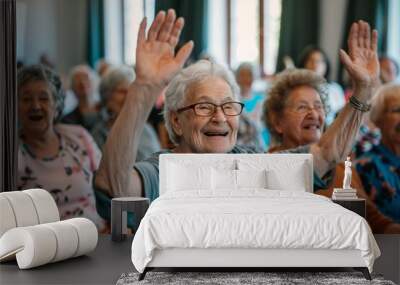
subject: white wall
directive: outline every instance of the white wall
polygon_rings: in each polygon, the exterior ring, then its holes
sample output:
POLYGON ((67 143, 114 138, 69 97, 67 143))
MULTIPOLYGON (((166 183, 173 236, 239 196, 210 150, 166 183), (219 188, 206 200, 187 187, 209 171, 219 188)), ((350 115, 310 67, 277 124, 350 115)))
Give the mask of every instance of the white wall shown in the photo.
POLYGON ((57 26, 58 30, 57 41, 58 54, 59 58, 57 59, 62 71, 68 70, 73 66, 87 61, 88 26, 88 18, 87 1, 83 0, 56 0, 58 3, 57 11, 58 19, 57 26))
POLYGON ((37 63, 42 54, 47 54, 51 61, 54 62, 58 71, 65 73, 73 66, 86 60, 87 26, 87 0, 17 0, 17 55, 19 60, 23 60, 24 64, 30 64, 37 63))
MULTIPOLYGON (((57 56, 57 43, 55 39, 56 31, 56 15, 55 13, 57 1, 47 0, 38 0, 34 1, 26 0, 17 0, 17 16, 19 13, 19 7, 26 7, 25 12, 25 19, 21 19, 17 18, 17 31, 24 31, 23 42, 17 42, 17 46, 23 44, 20 50, 22 50, 21 59, 27 64, 36 63, 42 53, 47 53, 50 58, 55 59, 57 56), (24 23, 26 25, 21 27, 24 23)), ((21 37, 17 35, 17 39, 21 39, 21 37)))
POLYGON ((348 0, 322 0, 320 8, 320 15, 322 23, 320 29, 320 36, 319 34, 321 48, 325 51, 330 59, 331 65, 331 80, 337 80, 337 73, 339 65, 339 50, 341 47, 343 36, 343 29, 345 25, 346 9, 348 0))

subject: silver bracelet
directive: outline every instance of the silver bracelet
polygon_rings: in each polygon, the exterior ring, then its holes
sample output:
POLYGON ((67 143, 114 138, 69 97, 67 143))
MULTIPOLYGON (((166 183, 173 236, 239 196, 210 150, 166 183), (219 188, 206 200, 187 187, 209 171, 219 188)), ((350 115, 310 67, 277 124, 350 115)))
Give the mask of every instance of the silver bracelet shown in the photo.
POLYGON ((354 96, 351 96, 349 102, 351 106, 357 110, 361 111, 362 112, 367 112, 371 109, 371 105, 372 104, 364 103, 359 100, 354 96))

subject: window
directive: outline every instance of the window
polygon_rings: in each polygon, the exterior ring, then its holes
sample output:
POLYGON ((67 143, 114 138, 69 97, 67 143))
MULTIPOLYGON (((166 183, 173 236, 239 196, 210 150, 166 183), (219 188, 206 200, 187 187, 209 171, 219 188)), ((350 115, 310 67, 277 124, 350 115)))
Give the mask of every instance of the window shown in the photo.
POLYGON ((242 62, 251 62, 261 67, 264 73, 271 74, 275 72, 275 68, 279 42, 281 7, 282 0, 217 0, 215 1, 209 1, 209 23, 208 54, 221 63, 225 63, 234 69, 242 62))
POLYGON ((227 23, 227 0, 215 0, 208 2, 208 28, 209 26, 208 35, 208 47, 207 54, 212 55, 213 59, 222 64, 229 62, 227 52, 228 47, 227 42, 228 42, 227 23))
MULTIPOLYGON (((396 0, 390 0, 389 3, 389 12, 388 35, 388 49, 387 51, 388 55, 392 57, 400 64, 400 32, 399 34, 400 26, 400 17, 398 17, 398 11, 400 11, 400 1, 396 0)), ((399 76, 397 79, 399 80, 399 76)))
POLYGON ((230 19, 231 33, 231 67, 237 67, 242 62, 250 62, 258 64, 260 63, 260 52, 259 39, 260 35, 259 16, 259 0, 231 0, 231 15, 230 19))
POLYGON ((144 16, 146 16, 148 25, 153 21, 155 8, 155 0, 123 0, 123 15, 124 21, 123 25, 124 53, 124 61, 126 64, 133 65, 136 60, 136 53, 137 35, 140 23, 144 16))
POLYGON ((140 23, 145 15, 147 18, 147 23, 151 23, 153 21, 155 8, 155 0, 105 0, 105 55, 106 59, 113 63, 118 64, 122 63, 132 65, 135 63, 137 35, 140 23))
POLYGON ((281 0, 269 0, 264 2, 264 30, 263 37, 264 49, 263 66, 265 74, 273 74, 275 73, 278 54, 281 17, 281 0))
MULTIPOLYGON (((208 22, 208 47, 207 54, 222 64, 226 64, 235 69, 242 61, 251 62, 261 67, 264 73, 271 74, 275 72, 276 59, 278 51, 281 8, 281 0, 209 0, 208 22)), ((137 35, 140 22, 145 15, 148 19, 147 23, 151 23, 154 17, 155 5, 155 0, 105 0, 105 36, 106 40, 105 51, 106 57, 110 62, 118 64, 123 63, 131 65, 135 63, 137 35)))
POLYGON ((122 10, 121 5, 123 3, 113 0, 105 0, 104 5, 104 17, 105 26, 104 24, 105 36, 105 59, 109 61, 114 64, 122 64, 122 37, 121 30, 122 26, 120 21, 121 17, 122 10))

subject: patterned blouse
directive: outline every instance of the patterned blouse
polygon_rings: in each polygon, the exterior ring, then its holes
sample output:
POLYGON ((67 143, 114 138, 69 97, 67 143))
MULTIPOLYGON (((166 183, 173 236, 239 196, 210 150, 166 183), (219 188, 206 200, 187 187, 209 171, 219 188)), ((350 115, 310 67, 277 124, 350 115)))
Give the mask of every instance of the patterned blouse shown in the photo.
POLYGON ((42 159, 38 159, 30 150, 28 146, 21 141, 18 152, 18 180, 17 184, 19 190, 34 188, 42 188, 50 192, 55 200, 59 210, 61 220, 77 217, 84 217, 93 221, 97 226, 99 230, 103 230, 105 225, 104 221, 100 217, 97 213, 96 208, 94 193, 92 185, 93 173, 97 168, 101 157, 101 153, 89 133, 82 127, 75 125, 56 124, 54 128, 60 140, 60 147, 57 156, 42 159))
POLYGON ((356 168, 364 186, 365 190, 371 199, 382 213, 396 222, 400 224, 400 157, 396 155, 387 148, 381 144, 373 146, 371 150, 360 157, 356 162, 356 168))
POLYGON ((361 156, 365 153, 371 150, 373 146, 379 145, 381 138, 381 133, 379 129, 378 128, 372 129, 365 125, 362 125, 359 131, 356 145, 354 147, 354 151, 356 158, 360 157, 361 156))

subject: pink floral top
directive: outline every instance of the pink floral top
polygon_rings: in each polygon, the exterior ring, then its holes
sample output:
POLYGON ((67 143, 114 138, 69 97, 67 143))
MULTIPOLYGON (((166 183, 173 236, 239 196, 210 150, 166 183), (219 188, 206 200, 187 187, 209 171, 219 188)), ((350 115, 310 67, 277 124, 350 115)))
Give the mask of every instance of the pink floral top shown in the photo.
POLYGON ((42 188, 50 192, 55 200, 59 210, 61 220, 77 217, 84 217, 93 221, 97 226, 99 230, 103 230, 105 225, 104 220, 101 219, 96 210, 94 193, 92 185, 93 181, 93 173, 98 167, 101 156, 101 152, 88 132, 82 127, 75 125, 56 124, 54 128, 60 139, 60 148, 57 156, 42 159, 38 159, 21 140, 18 152, 18 180, 17 184, 19 190, 34 188, 42 188))

